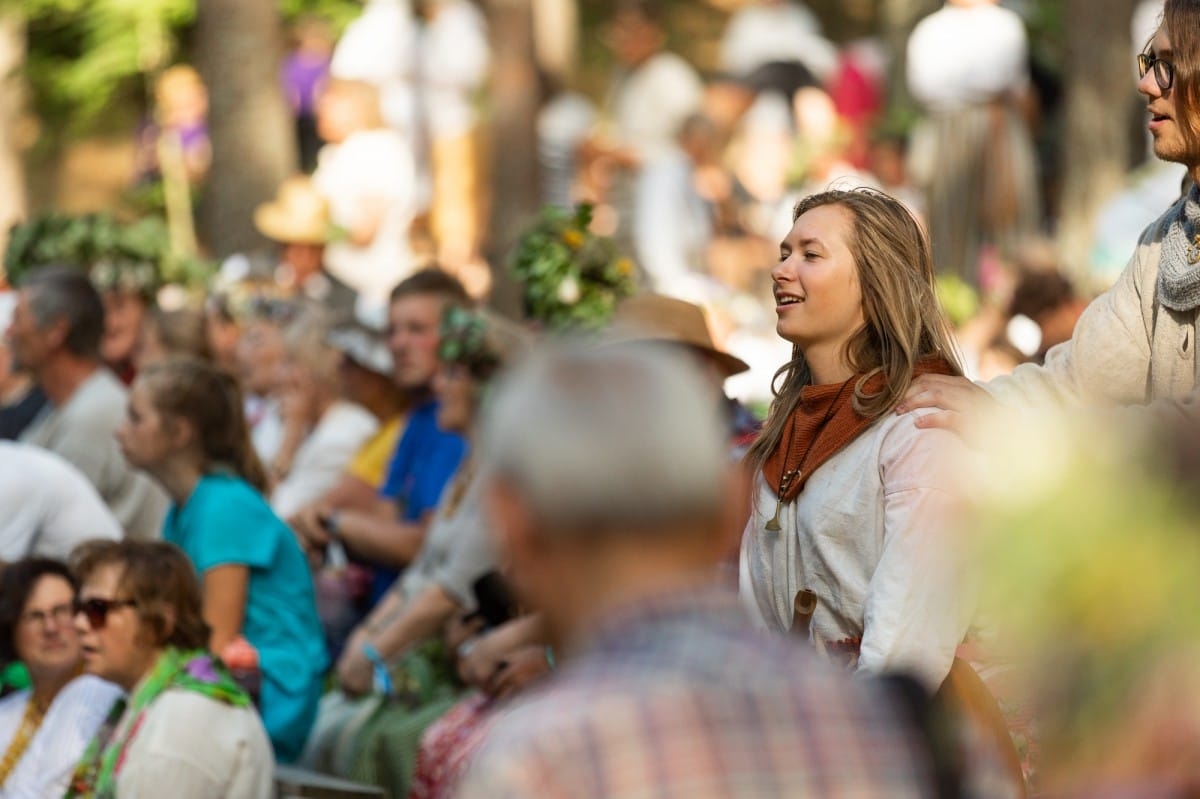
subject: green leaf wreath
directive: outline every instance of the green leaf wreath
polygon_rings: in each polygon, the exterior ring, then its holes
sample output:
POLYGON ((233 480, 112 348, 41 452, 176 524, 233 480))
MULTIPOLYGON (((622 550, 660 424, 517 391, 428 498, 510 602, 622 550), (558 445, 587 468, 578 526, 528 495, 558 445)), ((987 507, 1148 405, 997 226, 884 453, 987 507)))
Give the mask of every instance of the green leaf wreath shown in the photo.
POLYGON ((211 265, 199 258, 180 257, 171 252, 168 230, 162 218, 150 216, 126 224, 107 214, 91 214, 76 216, 48 213, 13 227, 4 256, 5 275, 9 284, 18 285, 25 274, 39 267, 51 264, 73 265, 87 270, 94 285, 101 291, 128 291, 151 299, 162 285, 172 283, 188 286, 202 285, 213 271, 211 265))
POLYGON ((515 278, 521 285, 525 316, 543 323, 550 330, 593 330, 607 325, 619 300, 632 294, 635 289, 635 264, 621 253, 611 238, 595 235, 589 229, 592 219, 592 205, 582 204, 572 211, 551 206, 544 207, 536 222, 520 237, 510 260, 510 267, 515 278))

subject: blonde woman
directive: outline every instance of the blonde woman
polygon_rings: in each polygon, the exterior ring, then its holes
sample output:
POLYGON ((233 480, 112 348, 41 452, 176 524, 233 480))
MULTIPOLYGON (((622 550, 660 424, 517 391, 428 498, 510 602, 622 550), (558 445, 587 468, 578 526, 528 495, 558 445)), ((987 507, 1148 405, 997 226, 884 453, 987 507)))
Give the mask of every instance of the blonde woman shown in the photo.
POLYGON ((740 568, 741 592, 758 620, 769 629, 809 635, 818 649, 860 671, 911 673, 933 692, 944 682, 970 619, 970 605, 960 589, 951 528, 955 502, 949 472, 962 445, 951 433, 916 428, 912 419, 890 413, 918 373, 961 374, 948 327, 935 298, 933 265, 926 235, 903 205, 886 195, 872 190, 829 191, 801 200, 772 275, 780 336, 793 344, 793 357, 777 374, 776 397, 763 431, 746 456, 754 468, 754 509, 743 539, 740 568))

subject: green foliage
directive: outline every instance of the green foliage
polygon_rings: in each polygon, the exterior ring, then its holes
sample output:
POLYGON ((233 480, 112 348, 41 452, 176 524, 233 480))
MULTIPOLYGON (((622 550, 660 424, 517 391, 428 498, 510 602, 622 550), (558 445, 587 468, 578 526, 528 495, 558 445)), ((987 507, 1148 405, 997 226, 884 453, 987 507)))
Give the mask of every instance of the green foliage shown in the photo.
POLYGON ((969 529, 980 546, 974 560, 982 568, 983 609, 1008 654, 1017 655, 1022 689, 1043 711, 1039 721, 1048 750, 1081 752, 1110 732, 1120 731, 1132 741, 1147 730, 1127 729, 1128 713, 1137 708, 1138 693, 1170 652, 1193 651, 1200 642, 1200 597, 1195 576, 1200 572, 1200 537, 1195 535, 1195 474, 1181 474, 1156 462, 1163 452, 1194 453, 1194 441, 1185 435, 1177 443, 1132 441, 1106 417, 1089 419, 1076 412, 1071 416, 1025 414, 996 429, 976 446, 989 459, 971 488, 981 516, 969 529))
POLYGON ((551 330, 580 329, 597 329, 608 323, 619 300, 633 293, 634 262, 620 254, 611 238, 593 235, 589 230, 592 218, 592 206, 584 204, 572 211, 546 206, 538 219, 520 238, 510 260, 513 276, 522 284, 525 315, 544 323, 551 330))
POLYGON ((936 282, 936 291, 939 303, 952 325, 956 327, 960 326, 975 316, 979 309, 980 301, 976 290, 959 277, 952 275, 939 275, 936 282))
POLYGON ((140 88, 138 81, 145 71, 171 63, 180 34, 195 18, 195 0, 0 0, 4 5, 17 8, 28 26, 27 74, 41 113, 53 122, 64 121, 75 129, 94 122, 121 92, 140 88))
POLYGON ((328 20, 339 35, 346 25, 362 13, 363 3, 356 0, 279 0, 278 5, 282 18, 287 22, 291 22, 302 16, 309 15, 320 17, 328 20))
POLYGON ((167 227, 161 218, 152 216, 123 224, 105 213, 76 216, 49 213, 13 227, 4 257, 6 277, 11 284, 18 285, 24 275, 41 266, 52 264, 76 266, 85 269, 99 290, 117 290, 133 292, 151 298, 163 284, 202 285, 212 273, 212 266, 201 259, 181 257, 172 253, 167 227))

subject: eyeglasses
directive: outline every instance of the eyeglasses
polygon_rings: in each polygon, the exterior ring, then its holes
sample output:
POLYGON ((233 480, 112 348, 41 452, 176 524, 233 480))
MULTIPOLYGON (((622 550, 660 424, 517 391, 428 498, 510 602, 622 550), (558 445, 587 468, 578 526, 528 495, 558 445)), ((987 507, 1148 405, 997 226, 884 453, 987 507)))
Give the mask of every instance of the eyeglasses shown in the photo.
POLYGON ((1161 59, 1150 53, 1142 53, 1137 55, 1137 63, 1140 77, 1144 77, 1153 68, 1156 83, 1162 92, 1166 92, 1172 88, 1175 68, 1173 62, 1161 59))
POLYGON ((73 609, 75 615, 83 614, 91 628, 96 631, 102 630, 106 626, 107 617, 110 611, 124 607, 132 607, 137 605, 136 601, 128 599, 113 599, 91 598, 86 600, 76 600, 73 609))
POLYGON ((23 612, 20 616, 20 623, 39 626, 44 628, 48 620, 52 620, 59 625, 69 625, 74 616, 74 604, 67 603, 56 606, 47 610, 35 610, 23 612))

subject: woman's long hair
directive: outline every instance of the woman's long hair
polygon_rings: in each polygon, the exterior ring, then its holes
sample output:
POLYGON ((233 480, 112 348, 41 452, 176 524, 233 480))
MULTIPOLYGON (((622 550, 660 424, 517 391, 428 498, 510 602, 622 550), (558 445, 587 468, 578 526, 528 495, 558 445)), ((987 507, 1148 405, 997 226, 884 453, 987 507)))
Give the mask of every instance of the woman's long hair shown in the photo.
POLYGON ((197 441, 204 455, 206 469, 228 468, 263 493, 267 487, 266 473, 252 445, 244 413, 242 393, 235 378, 224 370, 198 359, 179 357, 148 366, 139 376, 138 381, 147 385, 153 405, 164 416, 185 420, 192 425, 197 441))
MULTIPOLYGON (((861 376, 855 384, 852 402, 857 413, 874 420, 895 408, 911 384, 918 361, 932 357, 945 358, 954 374, 962 373, 949 325, 936 298, 933 261, 927 235, 907 208, 892 197, 872 189, 831 190, 804 198, 793 211, 793 223, 813 208, 834 204, 847 210, 852 218, 852 235, 848 245, 855 263, 861 288, 864 324, 846 343, 846 359, 852 370, 861 376), (882 388, 868 392, 867 383, 876 376, 882 376, 882 388)), ((777 372, 772 382, 773 402, 764 428, 746 455, 748 461, 758 469, 780 445, 787 420, 800 403, 802 389, 812 384, 811 370, 798 346, 793 348, 792 359, 777 372)))
POLYGON ((1171 91, 1175 93, 1176 119, 1184 136, 1186 143, 1193 153, 1200 144, 1200 123, 1196 113, 1200 108, 1200 0, 1166 0, 1163 12, 1162 23, 1171 42, 1172 54, 1175 76, 1171 91))

